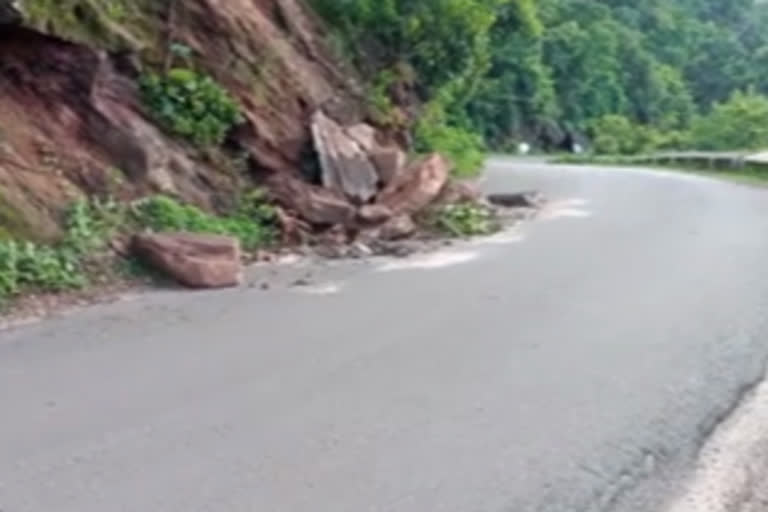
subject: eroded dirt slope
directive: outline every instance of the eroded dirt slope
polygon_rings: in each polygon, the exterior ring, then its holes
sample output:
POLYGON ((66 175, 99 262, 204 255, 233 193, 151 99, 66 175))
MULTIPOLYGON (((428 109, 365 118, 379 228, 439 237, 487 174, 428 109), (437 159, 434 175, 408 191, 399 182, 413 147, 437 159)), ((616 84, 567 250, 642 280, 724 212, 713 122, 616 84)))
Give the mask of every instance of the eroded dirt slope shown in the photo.
POLYGON ((59 211, 73 199, 84 192, 131 198, 154 191, 171 192, 210 209, 227 203, 241 182, 261 173, 301 173, 311 149, 309 118, 320 107, 341 122, 352 123, 363 118, 354 74, 330 58, 317 22, 297 0, 206 0, 166 2, 143 0, 0 0, 0 233, 44 238, 56 235, 59 211), (235 96, 247 121, 232 134, 225 150, 203 151, 163 132, 140 103, 136 78, 145 69, 157 69, 168 63, 170 44, 182 43, 195 54, 193 65, 212 75, 235 96))

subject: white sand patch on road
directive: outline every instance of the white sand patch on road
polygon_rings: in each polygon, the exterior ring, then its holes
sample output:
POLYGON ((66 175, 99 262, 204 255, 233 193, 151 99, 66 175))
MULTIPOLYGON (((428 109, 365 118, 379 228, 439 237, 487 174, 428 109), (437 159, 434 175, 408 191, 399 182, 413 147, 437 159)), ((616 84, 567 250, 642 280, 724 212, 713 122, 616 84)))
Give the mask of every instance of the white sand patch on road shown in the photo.
POLYGON ((315 284, 304 286, 298 286, 292 289, 297 292, 312 295, 332 295, 340 293, 343 287, 342 283, 334 282, 329 282, 325 283, 315 284))
POLYGON ((489 236, 475 239, 471 243, 474 245, 506 245, 518 243, 524 241, 524 237, 517 227, 510 228, 489 236))
POLYGON ((539 219, 550 220, 564 218, 588 218, 592 216, 592 212, 584 207, 588 205, 589 201, 579 198, 565 199, 567 200, 554 201, 546 204, 538 216, 539 219))
POLYGON ((407 259, 387 262, 377 268, 377 272, 386 272, 406 270, 423 270, 440 269, 470 262, 476 259, 480 255, 475 251, 443 251, 435 253, 415 256, 407 259))

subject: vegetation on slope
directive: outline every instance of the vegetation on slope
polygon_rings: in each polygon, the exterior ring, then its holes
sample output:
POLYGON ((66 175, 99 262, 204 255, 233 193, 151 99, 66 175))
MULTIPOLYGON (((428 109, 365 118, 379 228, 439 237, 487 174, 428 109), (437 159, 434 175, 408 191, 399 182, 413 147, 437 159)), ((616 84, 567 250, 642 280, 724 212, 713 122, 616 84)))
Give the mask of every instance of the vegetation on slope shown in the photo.
POLYGON ((94 275, 107 276, 117 270, 120 260, 105 250, 109 240, 119 233, 130 233, 147 229, 157 232, 181 231, 230 235, 238 238, 245 250, 252 250, 273 242, 276 234, 276 216, 274 208, 267 203, 263 193, 257 189, 244 195, 237 208, 227 216, 216 216, 166 196, 153 196, 128 204, 94 199, 76 201, 65 214, 66 235, 56 243, 48 244, 10 239, 0 240, 0 304, 26 291, 53 292, 82 288, 91 282, 90 277, 94 275))
POLYGON ((659 147, 728 149, 766 146, 763 126, 768 126, 768 114, 763 107, 768 89, 768 30, 768 4, 750 0, 681 0, 673 3, 663 0, 425 0, 309 0, 350 49, 357 49, 353 56, 371 78, 407 66, 412 72, 419 101, 424 101, 427 123, 417 122, 415 132, 418 149, 441 149, 461 162, 459 168, 467 172, 483 161, 475 156, 486 145, 496 149, 509 148, 524 140, 549 150, 568 132, 589 134, 600 151, 635 152, 659 147))

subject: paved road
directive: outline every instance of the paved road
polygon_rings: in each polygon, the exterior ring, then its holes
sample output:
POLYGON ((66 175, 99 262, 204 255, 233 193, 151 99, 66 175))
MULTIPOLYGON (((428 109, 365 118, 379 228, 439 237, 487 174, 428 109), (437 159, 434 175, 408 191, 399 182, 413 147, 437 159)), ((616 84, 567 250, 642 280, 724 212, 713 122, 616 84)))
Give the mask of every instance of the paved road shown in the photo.
POLYGON ((346 264, 313 269, 317 288, 298 289, 281 286, 302 269, 255 270, 252 279, 277 281, 269 292, 256 287, 224 292, 196 294, 160 293, 0 334, 0 509, 4 512, 493 512, 656 511, 679 490, 703 441, 749 387, 762 376, 768 345, 768 192, 700 178, 634 171, 556 167, 495 159, 487 186, 500 189, 539 188, 552 198, 571 204, 525 227, 520 237, 459 246, 411 268, 375 263, 346 264))

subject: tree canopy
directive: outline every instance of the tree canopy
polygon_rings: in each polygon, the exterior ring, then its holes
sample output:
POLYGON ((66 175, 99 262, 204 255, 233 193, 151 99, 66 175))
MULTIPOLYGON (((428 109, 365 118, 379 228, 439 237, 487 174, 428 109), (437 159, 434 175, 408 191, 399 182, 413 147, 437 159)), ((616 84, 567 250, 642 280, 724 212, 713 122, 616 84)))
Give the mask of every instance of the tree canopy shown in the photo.
MULTIPOLYGON (((706 132, 710 138, 716 124, 743 116, 745 122, 768 124, 764 111, 746 113, 745 107, 760 106, 759 95, 768 94, 768 3, 752 0, 532 0, 310 0, 357 58, 362 69, 372 77, 407 63, 417 90, 432 116, 429 122, 446 124, 445 128, 431 128, 442 142, 461 131, 477 134, 489 145, 502 148, 523 139, 536 143, 567 131, 595 134, 595 126, 615 126, 617 115, 629 124, 668 133, 692 130, 689 136, 676 139, 694 144, 697 135, 706 132)), ((755 145, 755 141, 731 135, 716 145, 709 139, 703 146, 755 145)), ((464 143, 454 141, 454 152, 469 144, 477 144, 477 137, 464 137, 464 143)), ((426 133, 424 144, 429 145, 434 133, 426 133)))

